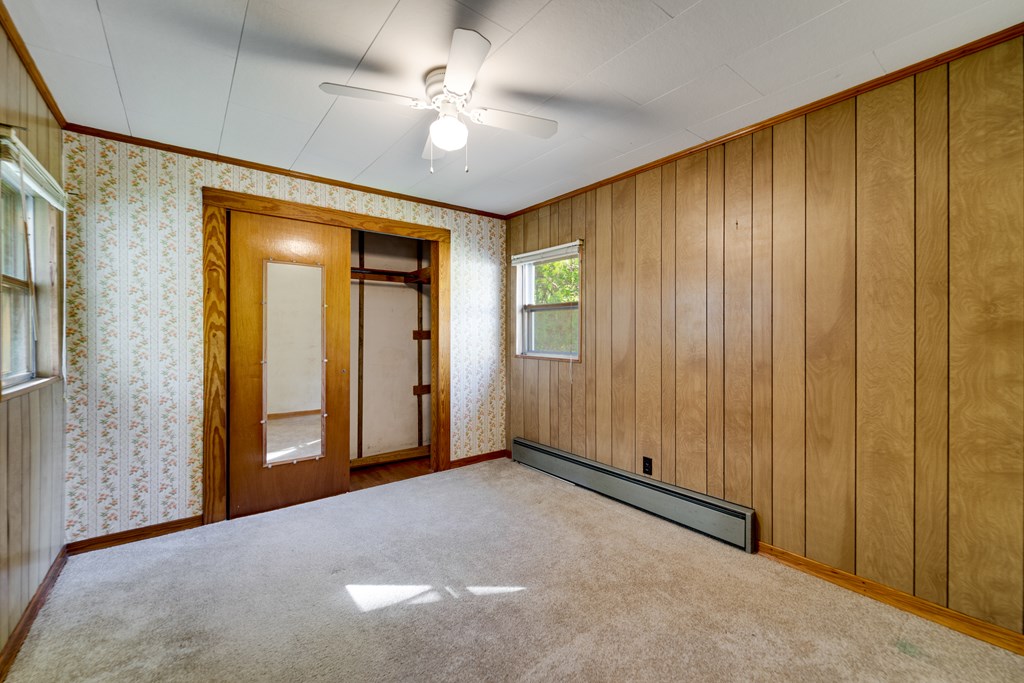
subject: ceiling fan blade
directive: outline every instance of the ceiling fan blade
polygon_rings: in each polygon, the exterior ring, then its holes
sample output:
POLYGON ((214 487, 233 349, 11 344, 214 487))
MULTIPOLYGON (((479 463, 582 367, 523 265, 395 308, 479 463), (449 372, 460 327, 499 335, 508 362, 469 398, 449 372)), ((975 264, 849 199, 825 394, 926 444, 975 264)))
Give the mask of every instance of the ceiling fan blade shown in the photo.
POLYGON ((474 109, 470 114, 470 118, 473 122, 487 126, 524 133, 533 136, 543 138, 550 138, 557 132, 558 126, 557 121, 522 114, 493 109, 474 109))
POLYGON ((435 146, 434 145, 432 153, 431 148, 432 145, 430 136, 428 132, 422 155, 422 158, 428 160, 432 158, 437 159, 441 158, 445 155, 445 151, 435 146))
POLYGON ((390 103, 410 107, 415 107, 421 102, 417 99, 396 94, 325 82, 320 84, 320 89, 327 94, 390 103))
POLYGON ((445 70, 444 86, 450 91, 457 94, 464 95, 469 93, 480 69, 490 49, 491 43, 479 33, 472 30, 457 28, 454 32, 448 60, 445 70))

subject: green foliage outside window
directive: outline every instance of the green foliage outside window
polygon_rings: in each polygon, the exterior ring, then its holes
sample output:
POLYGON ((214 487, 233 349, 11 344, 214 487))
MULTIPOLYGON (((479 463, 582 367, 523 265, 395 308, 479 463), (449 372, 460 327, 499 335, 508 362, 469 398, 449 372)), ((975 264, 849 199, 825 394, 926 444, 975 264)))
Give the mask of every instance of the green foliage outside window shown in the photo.
POLYGON ((572 302, 579 302, 580 263, 579 257, 559 260, 534 265, 534 304, 546 304, 572 302))
MULTIPOLYGON (((577 355, 579 350, 579 306, 573 308, 546 310, 535 310, 531 312, 533 337, 532 350, 539 352, 572 355, 577 355)), ((534 305, 548 304, 579 303, 580 272, 580 259, 576 257, 534 265, 534 305)))
POLYGON ((578 309, 562 309, 547 311, 533 311, 534 350, 545 353, 553 353, 573 355, 578 354, 579 336, 579 318, 578 309))

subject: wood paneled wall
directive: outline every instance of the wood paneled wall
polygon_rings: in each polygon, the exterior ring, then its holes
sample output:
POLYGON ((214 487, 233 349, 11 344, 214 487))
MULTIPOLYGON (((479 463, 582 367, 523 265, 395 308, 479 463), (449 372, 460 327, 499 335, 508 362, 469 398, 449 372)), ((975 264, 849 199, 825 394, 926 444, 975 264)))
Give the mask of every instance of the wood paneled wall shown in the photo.
MULTIPOLYGON (((64 418, 63 382, 59 381, 0 403, 0 647, 4 644, 42 581, 63 544, 64 418)), ((39 93, 7 36, 0 32, 0 77, 0 124, 18 127, 17 135, 58 182, 62 183, 62 136, 60 128, 39 93)))
POLYGON ((0 74, 2 81, 0 88, 0 124, 15 127, 18 136, 58 182, 62 182, 62 132, 60 126, 49 110, 6 34, 0 33, 0 74))
POLYGON ((510 432, 639 474, 642 456, 654 459, 654 478, 755 508, 763 541, 1018 632, 1024 627, 1024 102, 1024 52, 1019 38, 512 219, 507 226, 510 254, 584 238, 583 354, 578 364, 510 357, 510 432))
POLYGON ((0 402, 0 647, 6 641, 63 545, 64 419, 63 382, 57 381, 23 395, 0 402))

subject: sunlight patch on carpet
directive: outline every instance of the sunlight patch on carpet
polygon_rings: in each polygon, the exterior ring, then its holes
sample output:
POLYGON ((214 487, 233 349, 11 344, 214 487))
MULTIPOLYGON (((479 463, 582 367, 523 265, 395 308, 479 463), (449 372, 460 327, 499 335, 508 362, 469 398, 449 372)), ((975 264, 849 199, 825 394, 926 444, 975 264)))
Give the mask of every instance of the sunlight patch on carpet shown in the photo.
POLYGON ((352 584, 345 586, 350 597, 360 611, 364 613, 402 604, 411 605, 418 605, 434 603, 447 599, 459 599, 467 594, 476 597, 480 597, 513 593, 525 590, 523 586, 468 586, 460 590, 445 585, 442 590, 429 585, 373 585, 352 584))

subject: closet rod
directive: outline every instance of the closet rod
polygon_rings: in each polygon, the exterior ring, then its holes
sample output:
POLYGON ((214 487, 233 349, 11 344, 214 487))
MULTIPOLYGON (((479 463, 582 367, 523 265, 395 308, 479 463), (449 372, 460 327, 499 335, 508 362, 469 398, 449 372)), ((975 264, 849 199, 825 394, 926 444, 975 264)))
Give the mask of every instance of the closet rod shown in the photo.
POLYGON ((422 269, 410 272, 356 267, 351 267, 351 279, 356 280, 369 280, 395 282, 411 284, 429 283, 430 278, 429 269, 422 269))

